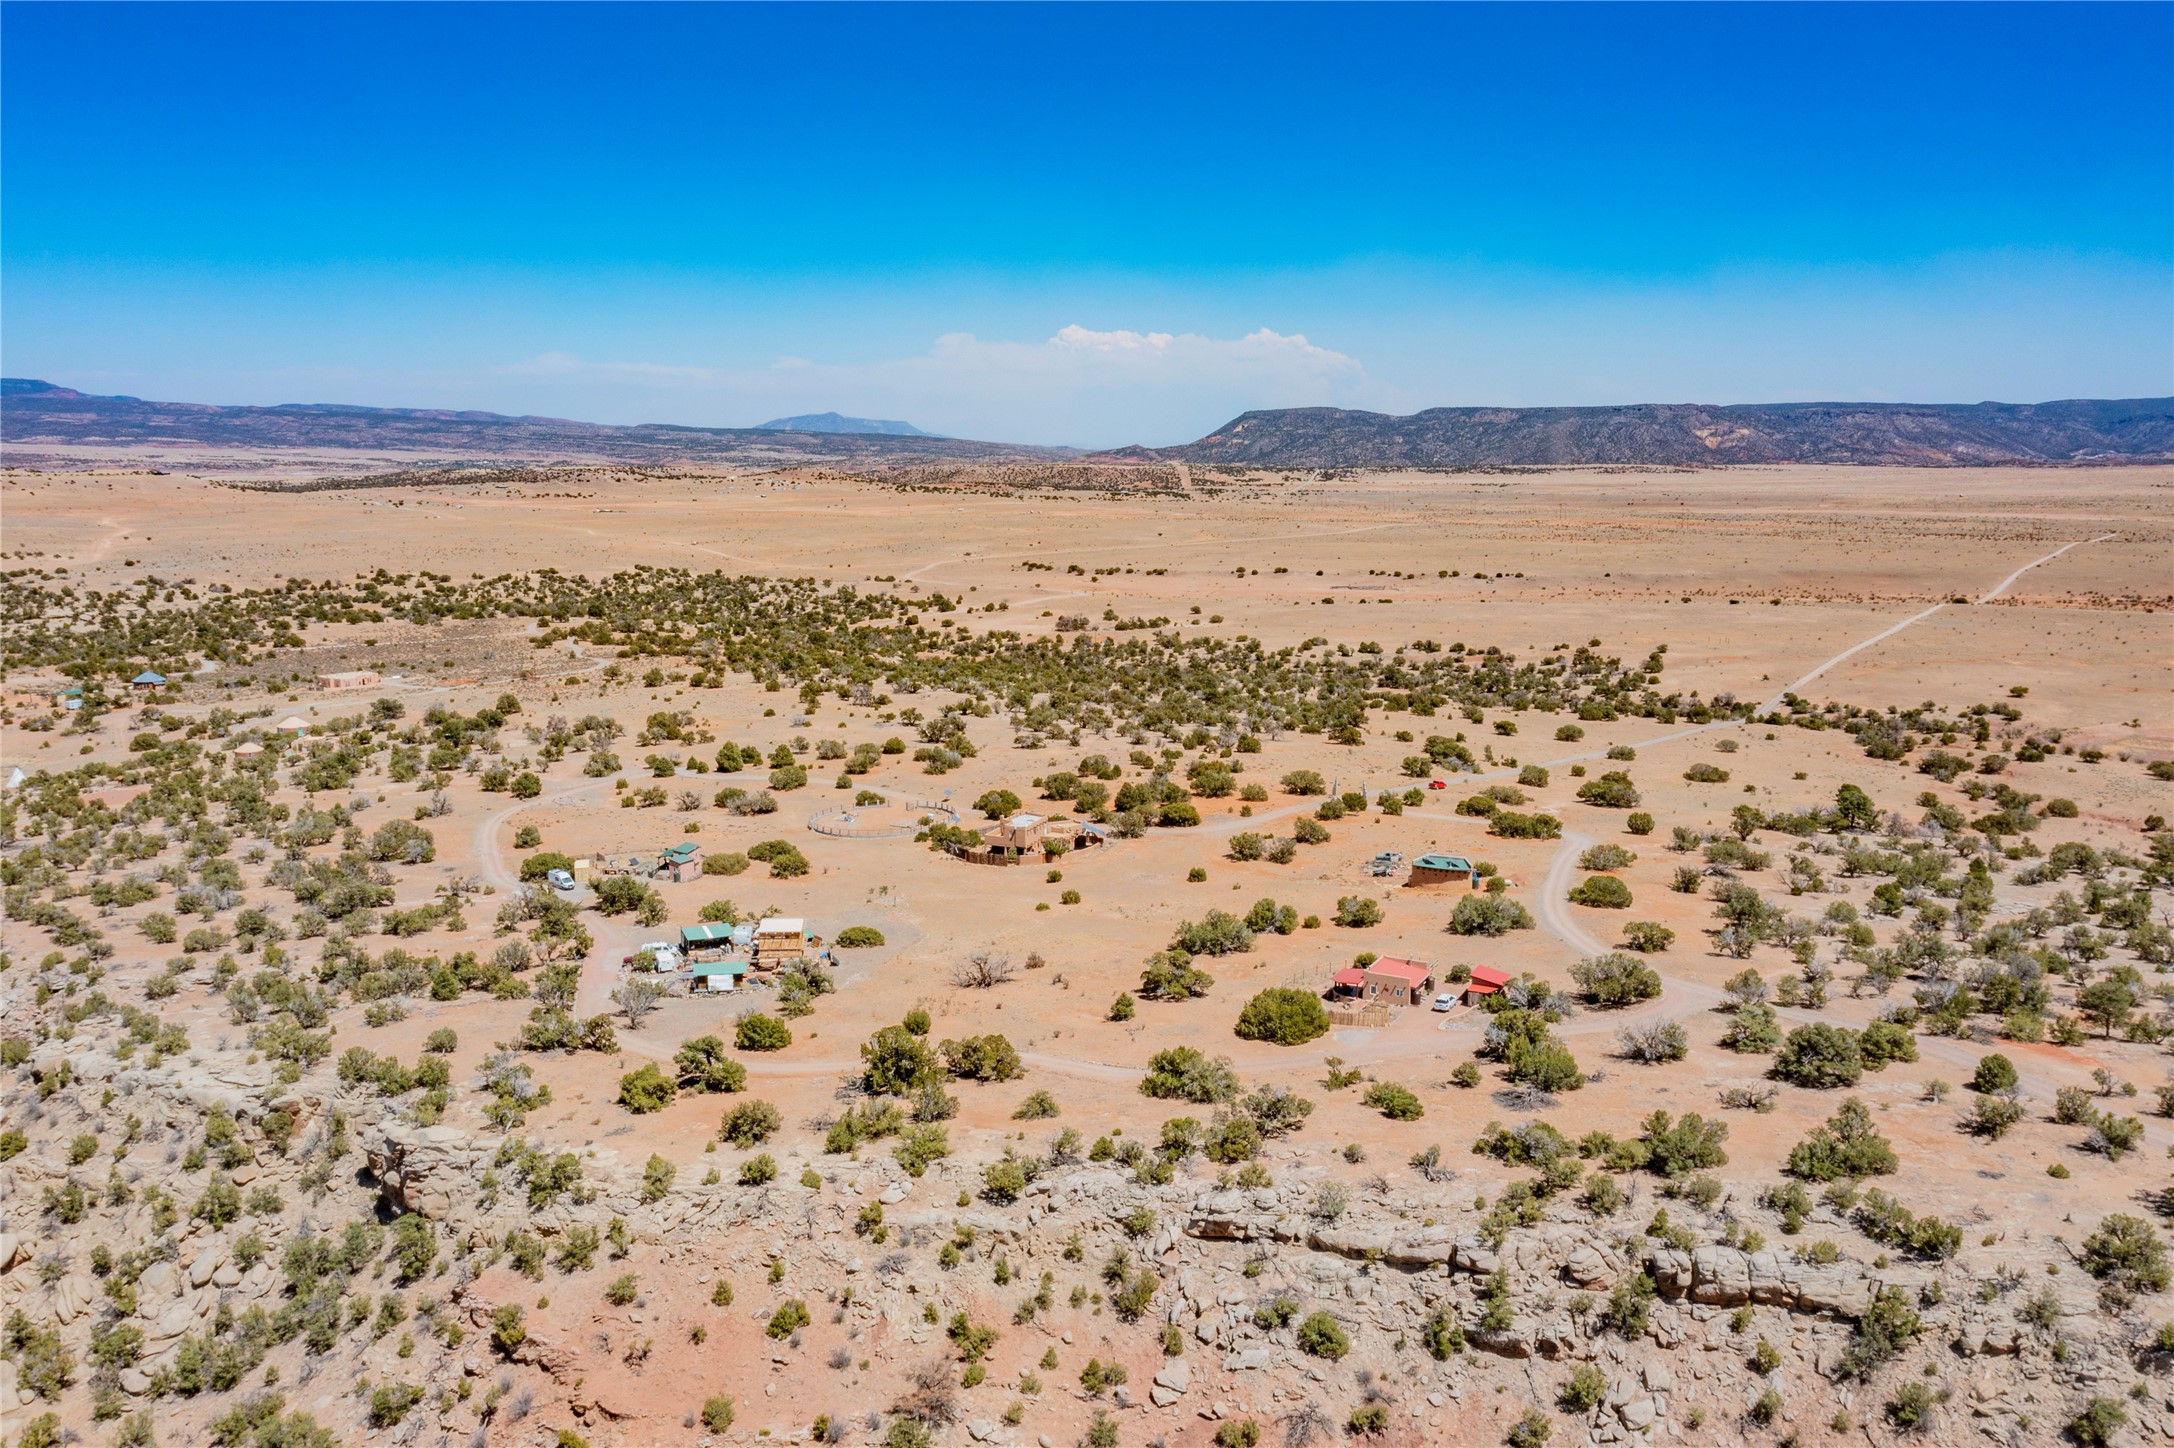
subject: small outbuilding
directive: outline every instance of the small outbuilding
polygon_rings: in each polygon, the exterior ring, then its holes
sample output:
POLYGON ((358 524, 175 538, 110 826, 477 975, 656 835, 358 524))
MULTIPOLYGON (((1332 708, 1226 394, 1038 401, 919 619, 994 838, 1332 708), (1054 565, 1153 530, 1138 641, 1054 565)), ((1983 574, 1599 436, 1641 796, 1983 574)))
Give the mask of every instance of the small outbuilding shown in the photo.
POLYGON ((676 883, 692 876, 699 875, 701 870, 701 850, 696 844, 690 842, 673 845, 659 853, 652 878, 667 878, 676 883))
POLYGON ((752 940, 752 959, 755 966, 764 970, 775 970, 807 954, 811 942, 803 919, 796 917, 768 917, 756 923, 752 940))
POLYGON ((1464 990, 1464 1000, 1467 1005, 1476 1005, 1483 999, 1498 992, 1508 985, 1512 978, 1509 973, 1492 967, 1474 965, 1464 990))
POLYGON ((744 959, 713 959, 694 962, 690 967, 690 990, 702 993, 729 993, 735 991, 750 969, 750 963, 744 959))
POLYGON ((1405 883, 1408 888, 1461 884, 1469 889, 1479 884, 1476 869, 1471 860, 1464 856, 1439 853, 1427 853, 1416 858, 1405 883))
POLYGON ((753 933, 743 926, 706 922, 683 928, 679 931, 682 954, 689 960, 698 963, 748 955, 753 933))

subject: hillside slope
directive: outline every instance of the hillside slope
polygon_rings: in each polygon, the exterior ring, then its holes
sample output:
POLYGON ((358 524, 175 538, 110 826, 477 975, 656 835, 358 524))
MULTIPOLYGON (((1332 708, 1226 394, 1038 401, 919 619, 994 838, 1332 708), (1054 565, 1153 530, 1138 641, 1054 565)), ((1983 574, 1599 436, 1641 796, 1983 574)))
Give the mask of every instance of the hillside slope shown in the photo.
POLYGON ((631 463, 732 462, 759 464, 952 460, 1051 460, 1075 456, 1077 451, 884 433, 702 428, 655 424, 620 426, 486 412, 307 404, 256 407, 146 401, 130 397, 85 394, 32 379, 0 379, 0 442, 13 447, 27 444, 188 445, 237 448, 392 450, 438 456, 547 460, 589 459, 631 463))
POLYGON ((1618 464, 1662 466, 1784 462, 1928 466, 2051 463, 2142 463, 2174 460, 2174 398, 2110 401, 2082 400, 2029 404, 1874 404, 1824 403, 1715 406, 1658 404, 1570 408, 1437 408, 1402 417, 1327 407, 1247 412, 1198 442, 1157 451, 1162 458, 1193 463, 1267 466, 1456 467, 1618 464))

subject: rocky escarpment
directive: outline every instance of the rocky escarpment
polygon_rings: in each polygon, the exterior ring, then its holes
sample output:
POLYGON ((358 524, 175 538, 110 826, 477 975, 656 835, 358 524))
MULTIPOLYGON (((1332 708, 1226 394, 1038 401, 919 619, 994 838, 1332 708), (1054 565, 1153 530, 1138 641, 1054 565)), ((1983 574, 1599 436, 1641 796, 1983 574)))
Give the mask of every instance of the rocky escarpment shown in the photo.
POLYGON ((2174 398, 2110 401, 2082 400, 2027 404, 1907 404, 1813 403, 1733 405, 1653 404, 1593 407, 1433 408, 1406 417, 1322 407, 1247 412, 1197 442, 1146 454, 1163 460, 1252 467, 1454 468, 1812 463, 1903 466, 1972 466, 2043 463, 2146 463, 2174 457, 2174 398))
MULTIPOLYGON (((252 1329, 308 1306, 287 1247, 362 1231, 352 1301, 398 1296, 404 1318, 366 1326, 343 1304, 335 1353, 274 1344, 251 1361, 347 1440, 371 1429, 351 1381, 399 1379, 431 1394, 449 1431, 469 1432, 517 1380, 595 1435, 667 1432, 657 1393, 623 1367, 661 1328, 638 1305, 609 1320, 539 1311, 551 1295, 503 1268, 514 1238, 534 1238, 554 1253, 601 1234, 644 1280, 746 1283, 735 1330, 758 1345, 778 1291, 829 1304, 826 1331, 855 1342, 869 1372, 900 1383, 949 1362, 958 1313, 1046 1337, 1074 1373, 1089 1350, 1133 1359, 1131 1379, 1078 1393, 1078 1409, 1139 1423, 1122 1441, 1198 1442, 1210 1425, 1241 1418, 1338 1425, 1355 1412, 1430 1441, 1459 1441, 1504 1404, 1535 1405, 1590 1444, 1659 1443, 1750 1423, 1876 1422, 1902 1384, 1938 1381, 1927 1430, 1935 1440, 2040 1443, 2090 1398, 2119 1399, 2135 1432, 2160 1437, 2174 1424, 2143 1313, 2108 1313, 2056 1243, 1964 1250, 1954 1261, 1887 1261, 1824 1204, 1779 1245, 1746 1244, 1749 1192, 1668 1198, 1669 1229, 1651 1235, 1652 1200, 1601 1218, 1563 1203, 1508 1228, 1452 1182, 1378 1178, 1345 1193, 1328 1153, 1284 1146, 1268 1158, 1274 1184, 1240 1189, 1196 1159, 1160 1186, 1112 1163, 1062 1162, 1036 1176, 1014 1202, 985 1201, 976 1164, 942 1159, 916 1178, 890 1157, 781 1152, 777 1180, 752 1187, 718 1180, 645 1191, 641 1168, 600 1148, 584 1154, 577 1186, 535 1206, 513 1182, 506 1138, 413 1121, 318 1077, 284 1087, 261 1065, 137 1064, 92 1051, 40 1050, 32 1076, 65 1084, 35 1107, 36 1146, 9 1162, 10 1230, 0 1237, 0 1310, 52 1331, 114 1413, 151 1408, 178 1423, 221 1402, 215 1363, 252 1329), (80 1173, 63 1150, 71 1132, 100 1112, 134 1119, 135 1144, 111 1166, 123 1185, 72 1237, 34 1208, 80 1173), (426 1222, 439 1254, 400 1296, 374 1233, 407 1217, 426 1222), (1883 1367, 1860 1354, 1864 1320, 1881 1301, 1903 1306, 1916 1326, 1883 1367), (215 1178, 263 1201, 240 1221, 211 1221, 190 1207, 215 1178), (991 1267, 1000 1281, 1073 1283, 1071 1304, 990 1299, 991 1267), (191 1160, 215 1117, 240 1125, 222 1160, 191 1160), (285 1153, 267 1146, 261 1128, 276 1111, 299 1124, 285 1153), (1318 1315, 1344 1336, 1348 1351, 1325 1354, 1305 1325, 1318 1315), (133 1356, 98 1359, 118 1325, 138 1334, 133 1356), (496 1341, 500 1312, 525 1307, 525 1331, 496 1341), (92 1243, 134 1254, 126 1267, 85 1260, 92 1243)), ((765 1426, 761 1408, 807 1367, 788 1343, 734 1362, 746 1434, 765 1426)), ((975 1409, 960 1402, 951 1438, 1023 1448, 1037 1436, 975 1409)), ((41 1391, 11 1362, 0 1390, 37 1409, 41 1391)))

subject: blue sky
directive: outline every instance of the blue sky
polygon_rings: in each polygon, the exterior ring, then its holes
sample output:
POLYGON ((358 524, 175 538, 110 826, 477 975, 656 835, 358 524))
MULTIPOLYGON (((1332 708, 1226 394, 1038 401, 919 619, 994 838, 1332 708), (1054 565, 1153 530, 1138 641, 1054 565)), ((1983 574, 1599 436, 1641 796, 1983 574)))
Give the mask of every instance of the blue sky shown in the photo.
POLYGON ((2174 9, 2165 5, 1254 7, 146 6, 0 5, 0 366, 91 390, 213 402, 346 401, 733 426, 829 407, 971 436, 1093 444, 1189 440, 1247 407, 1324 403, 1404 411, 1432 405, 1821 399, 2008 400, 2174 393, 2174 9))

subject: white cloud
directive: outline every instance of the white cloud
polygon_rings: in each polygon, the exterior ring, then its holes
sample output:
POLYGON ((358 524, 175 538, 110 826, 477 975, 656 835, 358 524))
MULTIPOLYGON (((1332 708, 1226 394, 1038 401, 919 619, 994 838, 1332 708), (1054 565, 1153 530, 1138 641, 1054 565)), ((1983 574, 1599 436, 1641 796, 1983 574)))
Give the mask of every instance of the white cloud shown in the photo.
POLYGON ((1235 339, 1156 331, 1099 330, 1071 323, 1040 343, 989 339, 962 332, 941 335, 924 354, 853 364, 829 364, 787 355, 764 367, 720 368, 635 361, 584 362, 555 351, 497 370, 548 387, 550 398, 537 401, 562 415, 585 417, 643 416, 714 425, 747 425, 776 415, 822 410, 900 418, 948 435, 1099 446, 1188 441, 1249 408, 1350 403, 1369 387, 1365 368, 1349 355, 1264 327, 1235 339))

